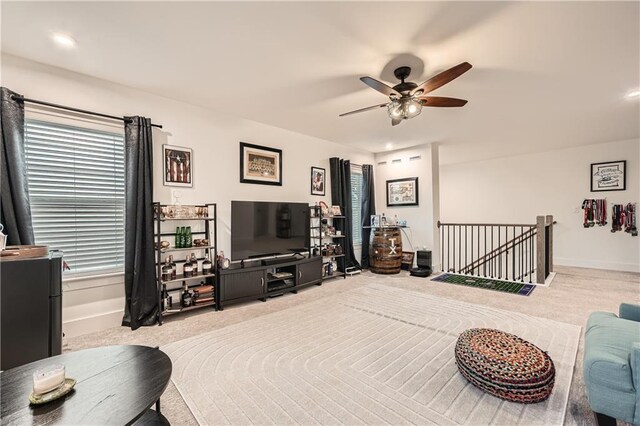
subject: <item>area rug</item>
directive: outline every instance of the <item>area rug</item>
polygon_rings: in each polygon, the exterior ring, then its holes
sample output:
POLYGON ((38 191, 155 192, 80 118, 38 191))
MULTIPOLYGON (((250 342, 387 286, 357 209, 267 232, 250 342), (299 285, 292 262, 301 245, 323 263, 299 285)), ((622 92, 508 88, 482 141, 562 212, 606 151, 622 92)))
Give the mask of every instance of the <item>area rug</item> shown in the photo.
POLYGON ((375 283, 316 301, 273 313, 164 346, 173 363, 172 380, 200 424, 350 424, 444 424, 559 425, 563 423, 581 327, 512 312, 466 303, 375 283), (454 359, 454 348, 457 337, 464 330, 473 327, 496 328, 522 337, 549 353, 557 368, 556 384, 551 397, 543 403, 525 405, 504 401, 487 394, 469 384, 457 370, 454 359))
POLYGON ((452 284, 461 285, 509 293, 526 296, 529 296, 533 291, 536 285, 532 284, 527 284, 488 278, 484 278, 452 273, 443 273, 431 279, 432 280, 452 284))

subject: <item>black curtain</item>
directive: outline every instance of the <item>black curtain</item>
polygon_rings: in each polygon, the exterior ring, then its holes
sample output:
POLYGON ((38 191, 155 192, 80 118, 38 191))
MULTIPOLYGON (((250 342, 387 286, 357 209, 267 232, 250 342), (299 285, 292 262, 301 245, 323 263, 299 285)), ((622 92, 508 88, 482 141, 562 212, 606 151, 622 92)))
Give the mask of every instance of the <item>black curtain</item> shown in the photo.
POLYGON ((126 186, 125 233, 125 286, 126 304, 122 325, 130 326, 133 331, 141 326, 156 324, 159 308, 158 294, 156 285, 153 225, 153 178, 152 129, 150 119, 136 116, 125 118, 125 182, 126 186))
POLYGON ((0 193, 0 222, 4 227, 4 233, 8 235, 7 245, 33 245, 34 241, 31 212, 29 198, 27 171, 24 146, 24 106, 23 102, 12 99, 13 94, 21 99, 21 96, 1 86, 0 91, 0 129, 1 137, 0 168, 1 172, 0 193))
POLYGON ((353 248, 352 223, 351 188, 351 174, 350 161, 332 157, 330 161, 331 193, 332 205, 340 205, 346 218, 345 220, 335 220, 336 230, 341 230, 343 235, 345 235, 344 242, 344 268, 354 267, 361 268, 355 257, 353 248))
POLYGON ((375 202, 375 195, 373 169, 373 165, 363 165, 362 168, 363 180, 361 213, 362 223, 362 239, 361 266, 364 268, 369 268, 369 249, 371 228, 364 228, 371 225, 371 215, 376 215, 375 202))

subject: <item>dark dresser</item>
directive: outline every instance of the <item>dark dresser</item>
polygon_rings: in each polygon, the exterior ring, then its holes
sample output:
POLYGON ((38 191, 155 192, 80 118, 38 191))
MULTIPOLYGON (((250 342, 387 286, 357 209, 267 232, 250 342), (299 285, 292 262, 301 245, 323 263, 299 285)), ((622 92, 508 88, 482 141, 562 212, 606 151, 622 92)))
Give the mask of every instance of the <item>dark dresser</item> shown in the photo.
POLYGON ((62 346, 62 253, 53 251, 46 257, 19 259, 0 259, 0 370, 5 370, 47 357, 61 354, 62 346))

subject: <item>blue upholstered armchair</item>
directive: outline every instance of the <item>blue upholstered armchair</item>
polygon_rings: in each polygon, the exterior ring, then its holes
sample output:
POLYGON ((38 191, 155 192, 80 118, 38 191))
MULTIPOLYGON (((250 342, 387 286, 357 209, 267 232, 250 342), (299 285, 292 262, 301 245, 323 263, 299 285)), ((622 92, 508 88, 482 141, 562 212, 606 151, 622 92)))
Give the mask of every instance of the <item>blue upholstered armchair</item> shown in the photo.
POLYGON ((583 368, 588 400, 591 408, 596 414, 599 425, 615 424, 615 418, 640 426, 640 305, 620 304, 619 317, 612 313, 596 312, 591 314, 587 323, 585 335, 584 363, 583 368))

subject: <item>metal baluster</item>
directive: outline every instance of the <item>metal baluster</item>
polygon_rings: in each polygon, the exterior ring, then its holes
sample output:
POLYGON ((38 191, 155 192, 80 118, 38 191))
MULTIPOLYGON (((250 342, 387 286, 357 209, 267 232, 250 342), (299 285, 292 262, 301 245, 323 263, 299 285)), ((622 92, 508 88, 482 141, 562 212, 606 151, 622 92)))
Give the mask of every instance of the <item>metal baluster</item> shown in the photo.
POLYGON ((474 225, 472 225, 471 234, 471 255, 472 263, 471 274, 473 275, 475 270, 475 266, 473 253, 474 245, 473 239, 474 229, 474 225))

